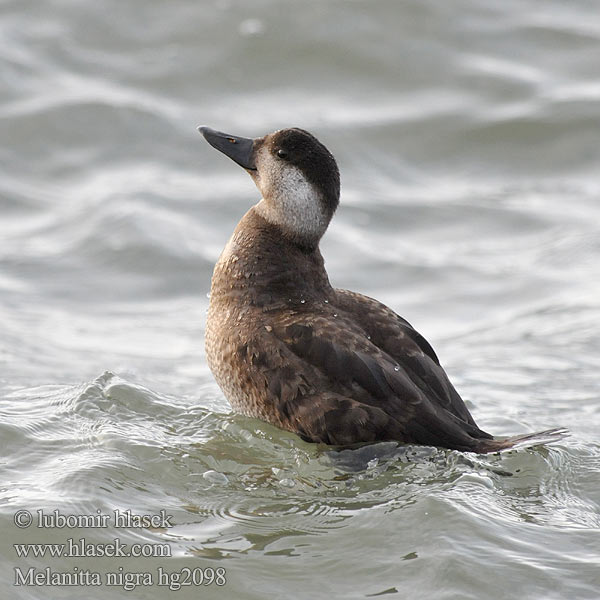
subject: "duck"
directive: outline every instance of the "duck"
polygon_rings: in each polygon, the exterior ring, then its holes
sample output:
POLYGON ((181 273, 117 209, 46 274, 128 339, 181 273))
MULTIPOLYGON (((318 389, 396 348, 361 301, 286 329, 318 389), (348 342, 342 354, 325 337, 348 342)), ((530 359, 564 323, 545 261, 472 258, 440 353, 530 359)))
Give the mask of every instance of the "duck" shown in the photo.
POLYGON ((437 447, 466 452, 488 453, 554 439, 563 432, 558 429, 498 439, 478 427, 466 405, 450 381, 431 345, 410 323, 381 302, 357 292, 332 287, 319 246, 340 201, 340 174, 334 155, 313 135, 300 127, 285 128, 255 139, 232 135, 206 127, 198 128, 207 142, 249 173, 262 198, 243 215, 216 263, 212 277, 205 335, 206 360, 216 381, 234 411, 297 434, 303 441, 343 447, 386 441, 437 447))

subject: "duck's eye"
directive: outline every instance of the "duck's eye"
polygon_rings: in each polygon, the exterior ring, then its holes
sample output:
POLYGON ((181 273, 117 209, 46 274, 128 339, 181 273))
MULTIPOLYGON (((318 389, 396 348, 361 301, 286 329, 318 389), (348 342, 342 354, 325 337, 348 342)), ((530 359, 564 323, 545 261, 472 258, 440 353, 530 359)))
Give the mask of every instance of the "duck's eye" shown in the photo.
POLYGON ((282 159, 287 159, 288 155, 288 154, 285 150, 281 149, 278 149, 277 152, 277 156, 282 159))

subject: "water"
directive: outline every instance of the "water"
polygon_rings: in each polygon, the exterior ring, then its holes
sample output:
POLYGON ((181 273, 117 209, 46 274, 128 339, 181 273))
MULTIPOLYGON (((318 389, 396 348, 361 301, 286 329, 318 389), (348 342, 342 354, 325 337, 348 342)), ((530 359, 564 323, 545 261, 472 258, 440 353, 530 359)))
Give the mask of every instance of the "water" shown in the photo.
POLYGON ((494 7, 478 2, 391 1, 133 1, 6 0, 0 4, 3 56, 0 66, 0 323, 2 597, 11 598, 373 598, 597 599, 600 595, 600 340, 600 148, 600 23, 595 2, 508 1, 494 7), (233 415, 207 369, 203 351, 204 320, 212 265, 239 218, 257 197, 248 176, 208 146, 194 129, 201 124, 250 137, 293 124, 314 131, 337 156, 342 172, 343 202, 322 245, 333 284, 378 297, 411 321, 432 343, 481 427, 500 436, 566 425, 572 436, 551 446, 482 457, 385 443, 337 455, 259 422, 233 415), (109 516, 128 509, 137 514, 169 513, 173 521, 157 527, 91 528, 17 528, 13 521, 16 511, 109 516), (92 543, 166 544, 171 557, 18 557, 12 544, 65 543, 68 538, 92 543), (102 586, 14 586, 15 570, 98 571, 102 586), (188 585, 175 592, 159 584, 159 567, 174 581, 182 569, 225 569, 226 585, 188 585), (129 573, 150 573, 153 585, 133 584, 129 573), (107 586, 109 572, 122 580, 107 586))

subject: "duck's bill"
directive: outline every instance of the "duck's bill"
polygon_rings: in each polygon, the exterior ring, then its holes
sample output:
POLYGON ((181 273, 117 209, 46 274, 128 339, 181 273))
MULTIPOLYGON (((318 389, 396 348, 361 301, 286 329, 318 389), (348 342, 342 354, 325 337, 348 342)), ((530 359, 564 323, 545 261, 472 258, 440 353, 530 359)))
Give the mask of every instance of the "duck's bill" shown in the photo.
POLYGON ((227 156, 239 165, 248 170, 256 170, 254 158, 254 140, 217 131, 207 127, 198 127, 198 131, 202 134, 209 144, 227 156))

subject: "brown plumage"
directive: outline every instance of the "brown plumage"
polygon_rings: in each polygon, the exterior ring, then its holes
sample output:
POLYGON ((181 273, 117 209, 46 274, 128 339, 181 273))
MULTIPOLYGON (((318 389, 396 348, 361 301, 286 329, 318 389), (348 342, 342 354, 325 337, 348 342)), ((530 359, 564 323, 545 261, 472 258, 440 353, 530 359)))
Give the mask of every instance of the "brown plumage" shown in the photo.
POLYGON ((479 429, 427 341, 406 321, 378 301, 350 291, 335 289, 330 285, 318 244, 339 202, 339 176, 334 157, 311 134, 299 129, 283 130, 253 141, 202 128, 201 132, 211 144, 249 171, 264 198, 242 218, 218 261, 213 274, 206 335, 207 360, 215 378, 234 409, 300 435, 306 441, 345 445, 386 440, 429 445, 482 453, 498 451, 523 442, 547 441, 560 434, 559 430, 500 440, 479 429))

